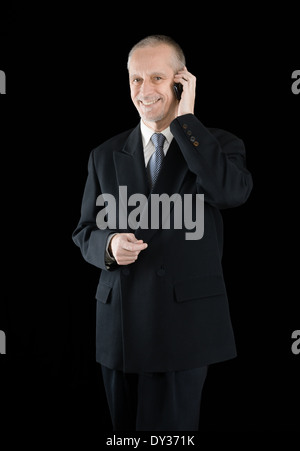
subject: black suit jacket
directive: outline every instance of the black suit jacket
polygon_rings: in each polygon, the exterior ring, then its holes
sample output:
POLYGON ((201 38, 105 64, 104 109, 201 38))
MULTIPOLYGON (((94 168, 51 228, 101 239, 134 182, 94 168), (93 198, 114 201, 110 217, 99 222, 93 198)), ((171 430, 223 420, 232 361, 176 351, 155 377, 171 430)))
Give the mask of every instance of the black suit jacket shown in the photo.
MULTIPOLYGON (((245 165, 245 149, 242 141, 230 133, 217 129, 207 129, 193 114, 177 117, 171 124, 171 131, 174 137, 166 156, 156 185, 151 194, 189 194, 193 194, 193 209, 195 205, 196 194, 204 194, 204 236, 199 240, 187 240, 185 227, 178 229, 174 227, 174 207, 171 213, 170 229, 165 229, 160 225, 158 229, 135 229, 114 227, 102 231, 97 227, 96 218, 100 208, 96 204, 97 197, 102 193, 112 194, 117 202, 117 213, 119 206, 118 198, 120 186, 127 186, 128 198, 133 194, 139 193, 150 196, 141 137, 140 126, 112 138, 93 150, 90 155, 88 176, 84 193, 80 220, 72 238, 80 248, 85 260, 101 269, 97 291, 96 360, 105 366, 127 372, 149 371, 156 372, 190 369, 235 357, 236 351, 221 263, 223 242, 223 229, 220 209, 241 205, 247 200, 252 188, 252 178, 245 165), (105 251, 108 235, 115 231, 133 231, 137 237, 148 243, 148 248, 141 252, 136 262, 126 266, 112 265, 108 270, 105 264, 105 251)), ((135 208, 129 206, 128 214, 135 208)), ((149 216, 151 210, 149 201, 149 216)))

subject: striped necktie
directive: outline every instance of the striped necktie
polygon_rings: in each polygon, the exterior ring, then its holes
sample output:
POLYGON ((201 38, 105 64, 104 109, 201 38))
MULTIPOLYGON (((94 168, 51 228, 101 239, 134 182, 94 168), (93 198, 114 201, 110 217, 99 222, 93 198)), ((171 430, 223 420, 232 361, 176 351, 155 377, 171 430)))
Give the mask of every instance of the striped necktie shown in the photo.
POLYGON ((155 184, 158 177, 158 175, 162 165, 164 157, 163 147, 165 139, 166 139, 164 135, 160 133, 154 133, 151 137, 151 141, 152 141, 155 147, 155 151, 152 155, 147 166, 149 179, 151 187, 152 188, 155 184))

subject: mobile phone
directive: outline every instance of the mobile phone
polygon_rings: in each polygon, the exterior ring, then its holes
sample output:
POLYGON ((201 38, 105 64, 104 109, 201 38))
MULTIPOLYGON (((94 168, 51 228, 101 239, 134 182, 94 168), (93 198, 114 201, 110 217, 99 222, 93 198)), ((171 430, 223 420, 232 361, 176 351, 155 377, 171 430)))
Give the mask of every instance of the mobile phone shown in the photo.
POLYGON ((173 87, 174 92, 177 99, 178 100, 182 99, 181 98, 181 95, 183 88, 182 84, 180 83, 175 83, 173 87))

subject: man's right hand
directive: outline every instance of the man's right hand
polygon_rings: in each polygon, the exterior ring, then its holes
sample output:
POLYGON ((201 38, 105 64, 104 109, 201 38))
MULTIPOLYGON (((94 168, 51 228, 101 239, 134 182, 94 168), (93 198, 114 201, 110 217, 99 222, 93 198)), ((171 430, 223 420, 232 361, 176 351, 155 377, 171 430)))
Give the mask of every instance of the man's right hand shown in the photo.
POLYGON ((119 265, 127 265, 135 262, 137 259, 140 252, 148 247, 148 244, 143 242, 143 240, 137 240, 133 233, 118 233, 112 237, 109 246, 109 251, 119 265))

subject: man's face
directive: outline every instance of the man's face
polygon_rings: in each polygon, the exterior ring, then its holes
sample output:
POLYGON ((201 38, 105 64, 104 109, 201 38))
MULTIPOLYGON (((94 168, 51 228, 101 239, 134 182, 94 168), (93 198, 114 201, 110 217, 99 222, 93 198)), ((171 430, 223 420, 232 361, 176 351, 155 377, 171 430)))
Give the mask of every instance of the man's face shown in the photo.
POLYGON ((173 89, 175 72, 172 63, 174 56, 173 49, 167 45, 163 44, 153 47, 148 47, 136 49, 130 58, 129 67, 129 76, 131 95, 132 100, 140 115, 143 120, 147 125, 156 130, 162 130, 167 127, 176 116, 176 112, 178 105, 173 89))

